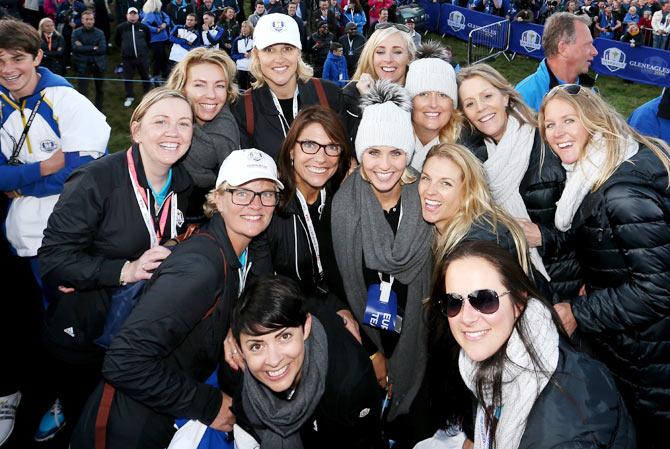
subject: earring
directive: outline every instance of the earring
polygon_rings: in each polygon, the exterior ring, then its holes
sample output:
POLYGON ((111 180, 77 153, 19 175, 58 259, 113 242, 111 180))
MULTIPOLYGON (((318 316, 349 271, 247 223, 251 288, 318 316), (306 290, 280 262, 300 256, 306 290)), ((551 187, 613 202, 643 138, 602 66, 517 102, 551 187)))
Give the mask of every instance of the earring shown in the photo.
POLYGON ((291 166, 294 166, 294 161, 295 160, 291 159, 291 166))

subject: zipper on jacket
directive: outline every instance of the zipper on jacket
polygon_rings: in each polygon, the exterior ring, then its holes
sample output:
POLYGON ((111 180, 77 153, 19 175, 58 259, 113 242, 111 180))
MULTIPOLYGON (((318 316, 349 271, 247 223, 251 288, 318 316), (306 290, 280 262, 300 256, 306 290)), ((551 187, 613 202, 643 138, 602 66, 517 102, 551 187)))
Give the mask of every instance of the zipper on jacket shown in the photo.
POLYGON ((136 47, 135 30, 134 25, 136 24, 131 24, 131 30, 134 53, 135 53, 135 58, 138 58, 137 48, 136 47))

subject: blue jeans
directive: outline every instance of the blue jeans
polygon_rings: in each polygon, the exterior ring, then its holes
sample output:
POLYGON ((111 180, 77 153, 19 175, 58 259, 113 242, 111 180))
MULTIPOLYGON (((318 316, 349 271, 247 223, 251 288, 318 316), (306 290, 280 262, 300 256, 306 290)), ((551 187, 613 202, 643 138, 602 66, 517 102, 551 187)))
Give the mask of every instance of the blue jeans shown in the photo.
POLYGON ((668 36, 669 35, 654 35, 653 38, 653 46, 654 48, 665 49, 667 48, 668 36))

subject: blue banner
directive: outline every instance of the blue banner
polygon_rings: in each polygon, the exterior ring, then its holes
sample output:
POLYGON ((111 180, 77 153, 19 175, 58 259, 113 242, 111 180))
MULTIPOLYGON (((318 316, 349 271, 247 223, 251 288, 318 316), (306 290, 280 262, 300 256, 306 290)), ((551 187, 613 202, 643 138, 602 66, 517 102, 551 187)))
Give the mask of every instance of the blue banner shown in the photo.
POLYGON ((594 58, 591 68, 597 73, 601 75, 613 76, 641 83, 666 87, 670 87, 670 52, 663 50, 646 47, 632 47, 627 43, 602 38, 598 38, 593 42, 599 54, 594 58))
POLYGON ((543 25, 526 22, 511 21, 511 34, 510 38, 509 51, 520 54, 540 60, 544 58, 544 52, 542 46, 543 25))
MULTIPOLYGON (((442 35, 447 34, 457 37, 459 39, 467 41, 470 31, 475 28, 498 22, 504 20, 503 18, 444 3, 441 5, 439 31, 442 35)), ((492 40, 497 38, 498 30, 491 29, 486 38, 492 40)))
POLYGON ((422 1, 420 4, 425 10, 428 16, 427 23, 427 27, 428 31, 435 33, 439 33, 440 7, 441 6, 439 3, 435 3, 428 1, 422 1))

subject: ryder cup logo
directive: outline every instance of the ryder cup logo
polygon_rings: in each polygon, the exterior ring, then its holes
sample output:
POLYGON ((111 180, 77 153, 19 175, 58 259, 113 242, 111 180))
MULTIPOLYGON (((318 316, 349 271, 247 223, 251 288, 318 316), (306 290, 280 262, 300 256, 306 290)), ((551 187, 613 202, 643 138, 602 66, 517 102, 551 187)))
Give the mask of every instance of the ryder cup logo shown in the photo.
POLYGON ((449 14, 448 21, 448 25, 456 32, 463 30, 465 27, 465 16, 461 13, 457 11, 453 11, 449 14))
POLYGON ((272 27, 276 32, 280 32, 284 30, 285 26, 285 24, 283 20, 281 19, 275 19, 272 23, 272 27))
POLYGON ((250 149, 248 153, 248 159, 258 162, 259 161, 263 158, 262 153, 258 150, 254 149, 250 149))
POLYGON ((523 32, 520 40, 520 44, 523 48, 529 52, 532 52, 541 49, 542 45, 541 43, 542 37, 536 32, 532 30, 528 30, 523 32))
POLYGON ((617 48, 612 47, 605 50, 601 59, 601 63, 606 67, 612 72, 615 72, 621 69, 626 69, 626 55, 624 52, 617 48))

